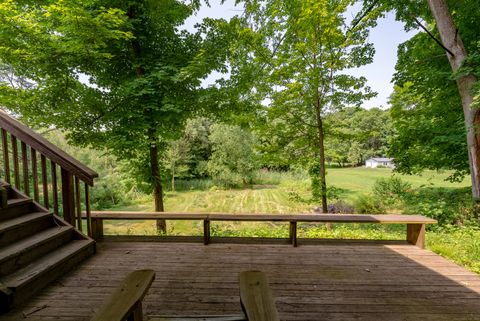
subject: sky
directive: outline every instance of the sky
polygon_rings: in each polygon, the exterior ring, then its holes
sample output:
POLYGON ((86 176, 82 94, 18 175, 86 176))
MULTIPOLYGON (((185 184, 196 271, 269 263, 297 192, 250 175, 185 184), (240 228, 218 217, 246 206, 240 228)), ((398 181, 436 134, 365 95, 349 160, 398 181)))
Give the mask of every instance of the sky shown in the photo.
MULTIPOLYGON (((373 63, 349 72, 354 75, 367 77, 367 83, 378 95, 368 101, 364 102, 363 108, 381 107, 388 108, 388 98, 393 90, 393 85, 391 81, 397 59, 397 48, 399 44, 407 40, 416 33, 404 31, 402 22, 395 21, 395 13, 388 13, 385 18, 378 21, 378 25, 371 31, 370 38, 370 42, 373 43, 376 51, 373 63)), ((221 5, 219 0, 210 0, 210 7, 203 6, 198 13, 187 20, 184 26, 187 30, 193 30, 195 23, 201 22, 204 17, 231 19, 234 15, 241 14, 241 7, 234 7, 234 1, 230 0, 221 5)), ((204 86, 211 84, 218 78, 218 74, 213 74, 203 81, 204 86)), ((357 11, 347 14, 353 15, 357 11)))

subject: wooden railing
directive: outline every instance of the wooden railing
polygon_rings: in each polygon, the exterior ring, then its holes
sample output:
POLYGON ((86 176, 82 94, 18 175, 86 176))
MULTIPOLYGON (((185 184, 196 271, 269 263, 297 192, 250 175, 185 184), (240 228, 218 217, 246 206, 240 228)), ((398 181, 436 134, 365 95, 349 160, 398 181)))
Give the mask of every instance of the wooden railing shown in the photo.
POLYGON ((34 199, 46 208, 51 210, 57 215, 62 216, 64 220, 75 226, 81 231, 83 230, 82 221, 82 199, 81 185, 84 185, 84 207, 87 218, 87 232, 91 236, 90 204, 89 187, 93 186, 94 178, 98 177, 98 174, 51 143, 43 137, 4 112, 0 109, 0 123, 3 170, 2 176, 5 181, 34 199))

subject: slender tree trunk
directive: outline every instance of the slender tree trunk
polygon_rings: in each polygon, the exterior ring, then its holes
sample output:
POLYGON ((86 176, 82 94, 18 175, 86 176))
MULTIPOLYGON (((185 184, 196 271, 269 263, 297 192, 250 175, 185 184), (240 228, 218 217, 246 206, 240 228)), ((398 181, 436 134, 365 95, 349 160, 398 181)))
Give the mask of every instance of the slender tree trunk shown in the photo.
POLYGON ((320 174, 321 191, 322 213, 328 213, 327 196, 326 177, 325 162, 324 139, 324 135, 323 122, 320 111, 319 100, 317 100, 317 104, 315 107, 316 116, 317 130, 318 137, 317 146, 319 149, 320 174))
POLYGON ((175 164, 173 164, 172 167, 172 171, 171 175, 172 173, 171 186, 172 192, 176 191, 175 190, 175 164))
MULTIPOLYGON (((472 184, 472 193, 473 197, 476 201, 480 201, 480 113, 478 109, 471 108, 473 97, 472 88, 477 78, 473 75, 463 75, 457 77, 456 81, 458 90, 461 98, 463 108, 465 125, 467 130, 467 139, 468 153, 472 184)), ((440 36, 443 44, 451 53, 447 52, 447 56, 453 71, 457 71, 467 56, 466 50, 445 1, 443 0, 428 0, 429 7, 435 19, 440 36)))
MULTIPOLYGON (((150 142, 149 152, 150 156, 150 165, 153 184, 153 191, 155 212, 164 212, 163 197, 162 184, 160 174, 158 158, 158 153, 157 140, 154 123, 151 123, 148 135, 150 142)), ((138 60, 141 56, 141 45, 137 38, 134 38, 131 42, 134 58, 138 60)), ((166 220, 157 220, 157 231, 164 233, 166 232, 166 220)), ((135 68, 135 73, 138 78, 144 77, 145 71, 141 65, 137 65, 135 68)), ((127 12, 128 19, 136 19, 135 7, 130 6, 127 12)), ((146 118, 150 117, 152 111, 147 109, 144 112, 146 118)))
MULTIPOLYGON (((155 208, 155 212, 163 212, 164 210, 162 185, 159 166, 158 159, 158 150, 156 142, 152 142, 150 146, 150 161, 151 173, 153 181, 153 192, 155 208)), ((157 227, 157 231, 164 233, 166 232, 166 220, 156 220, 157 227)))

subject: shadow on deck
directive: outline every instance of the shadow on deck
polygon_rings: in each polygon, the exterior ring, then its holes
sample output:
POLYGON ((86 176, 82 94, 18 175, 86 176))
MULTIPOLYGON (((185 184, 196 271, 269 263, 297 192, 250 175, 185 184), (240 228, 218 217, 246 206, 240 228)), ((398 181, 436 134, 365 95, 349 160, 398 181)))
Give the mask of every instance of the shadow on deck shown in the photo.
POLYGON ((337 241, 301 246, 297 248, 288 245, 274 244, 212 244, 207 246, 192 243, 132 242, 102 242, 98 244, 98 253, 73 272, 48 287, 22 308, 0 316, 0 320, 26 320, 33 321, 64 320, 75 321, 88 320, 105 299, 128 273, 135 269, 149 268, 156 270, 156 278, 144 302, 145 313, 149 315, 188 314, 233 314, 241 312, 239 300, 238 273, 244 270, 260 270, 266 272, 282 320, 369 320, 406 321, 410 320, 463 321, 480 320, 480 277, 452 263, 433 253, 402 242, 337 241))

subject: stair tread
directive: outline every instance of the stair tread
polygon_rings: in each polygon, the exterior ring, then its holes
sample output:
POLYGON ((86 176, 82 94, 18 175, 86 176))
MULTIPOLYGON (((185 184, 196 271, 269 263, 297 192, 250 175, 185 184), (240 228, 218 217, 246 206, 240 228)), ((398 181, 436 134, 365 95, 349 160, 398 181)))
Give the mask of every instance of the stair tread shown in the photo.
POLYGON ((23 215, 2 221, 0 221, 0 233, 1 233, 10 229, 18 225, 47 216, 52 216, 52 220, 53 220, 53 216, 51 213, 47 212, 32 212, 23 215))
POLYGON ((6 208, 14 207, 20 205, 30 203, 32 202, 32 200, 28 198, 12 198, 7 200, 7 206, 6 208))
POLYGON ((34 246, 42 244, 47 241, 58 236, 73 230, 73 227, 69 226, 55 226, 39 232, 33 235, 20 240, 13 243, 0 249, 0 263, 7 259, 19 254, 26 252, 34 246))
POLYGON ((70 257, 80 250, 94 243, 94 240, 84 239, 74 240, 58 248, 54 251, 32 262, 27 266, 1 279, 0 282, 1 283, 10 288, 15 288, 20 286, 23 284, 27 284, 37 276, 49 270, 70 257))

